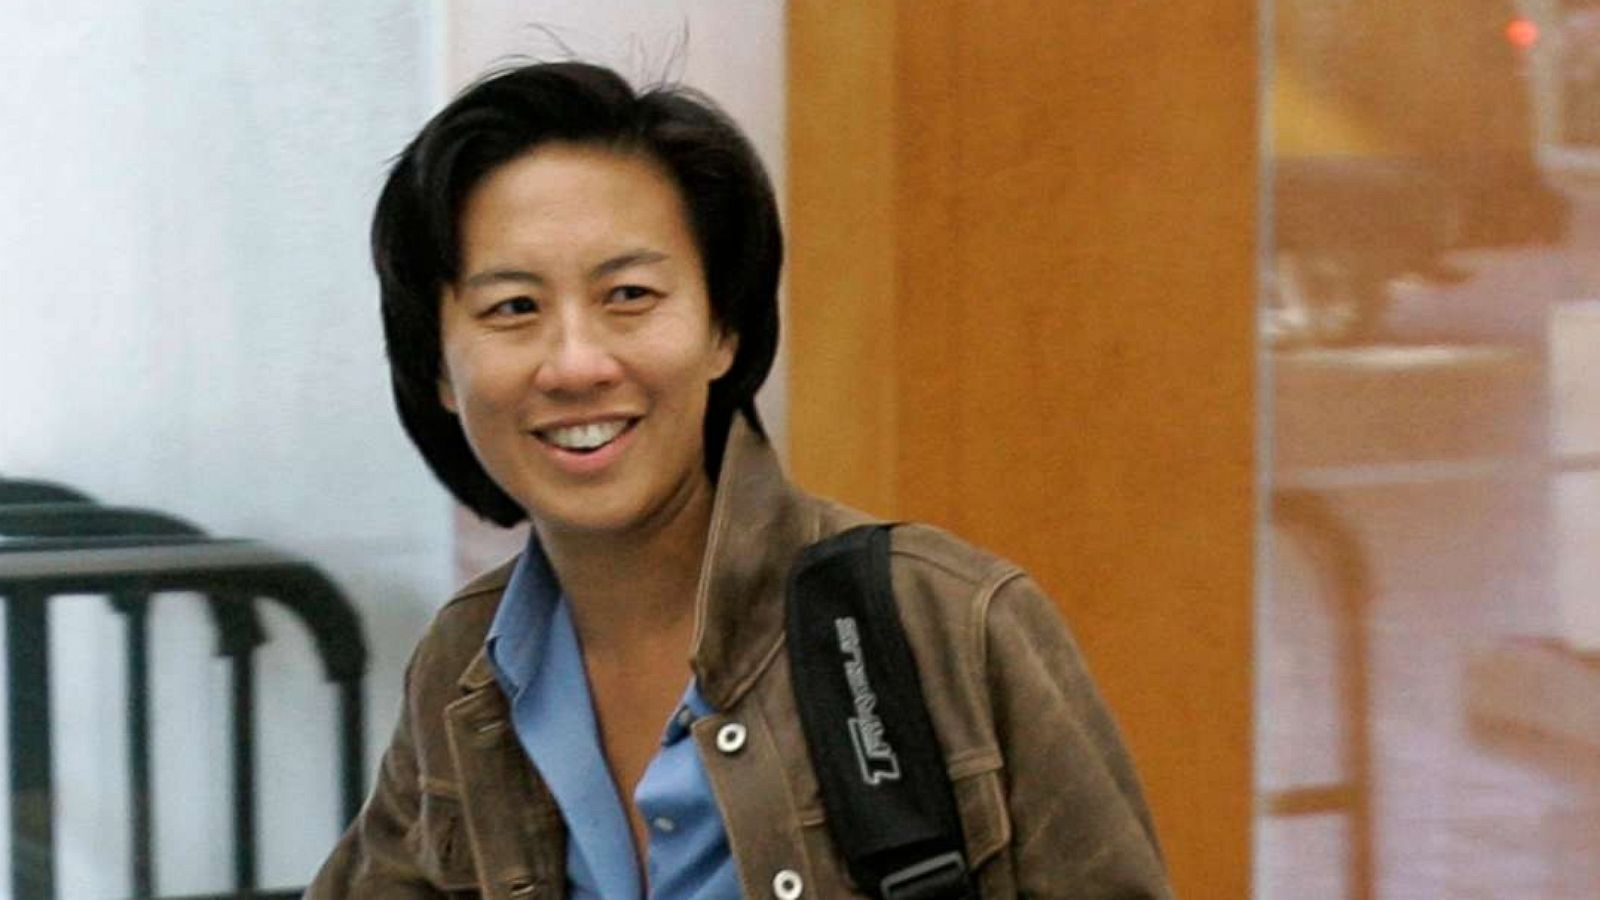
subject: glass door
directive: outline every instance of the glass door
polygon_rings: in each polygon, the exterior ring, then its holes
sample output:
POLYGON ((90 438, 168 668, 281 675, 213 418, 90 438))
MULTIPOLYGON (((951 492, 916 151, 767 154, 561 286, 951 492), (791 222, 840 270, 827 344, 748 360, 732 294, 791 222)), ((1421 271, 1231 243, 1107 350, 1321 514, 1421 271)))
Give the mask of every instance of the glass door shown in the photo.
POLYGON ((1592 898, 1600 895, 1600 3, 1565 0, 1421 0, 1400 4, 1281 0, 1266 4, 1269 112, 1261 340, 1270 449, 1258 659, 1256 896, 1267 898, 1592 898))

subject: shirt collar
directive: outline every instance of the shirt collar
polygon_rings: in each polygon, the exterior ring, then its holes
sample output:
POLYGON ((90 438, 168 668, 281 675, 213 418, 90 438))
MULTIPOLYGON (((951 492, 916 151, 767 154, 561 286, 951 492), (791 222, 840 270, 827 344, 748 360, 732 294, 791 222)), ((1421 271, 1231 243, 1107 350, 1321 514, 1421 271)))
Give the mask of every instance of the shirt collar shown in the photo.
POLYGON ((485 655, 507 696, 514 697, 536 677, 561 589, 534 532, 530 529, 527 545, 512 571, 485 641, 485 655))

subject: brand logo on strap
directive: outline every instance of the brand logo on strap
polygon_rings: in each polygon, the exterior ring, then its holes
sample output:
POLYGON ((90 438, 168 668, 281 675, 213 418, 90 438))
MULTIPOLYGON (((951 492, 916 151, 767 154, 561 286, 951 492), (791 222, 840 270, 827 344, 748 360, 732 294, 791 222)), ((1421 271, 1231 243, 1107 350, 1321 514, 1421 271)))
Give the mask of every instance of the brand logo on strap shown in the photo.
POLYGON ((852 695, 856 715, 848 718, 848 726, 857 761, 865 784, 875 786, 886 781, 898 781, 902 775, 896 753, 885 737, 884 724, 875 711, 878 701, 867 677, 857 622, 852 616, 834 619, 839 647, 844 656, 844 670, 852 695))

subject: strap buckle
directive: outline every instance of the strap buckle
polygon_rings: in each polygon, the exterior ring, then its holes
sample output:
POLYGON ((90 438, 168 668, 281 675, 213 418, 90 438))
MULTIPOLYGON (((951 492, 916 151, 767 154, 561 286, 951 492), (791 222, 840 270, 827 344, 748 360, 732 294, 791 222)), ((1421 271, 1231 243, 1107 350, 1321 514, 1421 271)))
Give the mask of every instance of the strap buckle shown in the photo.
POLYGON ((960 851, 951 851, 922 861, 901 869, 884 878, 880 883, 880 892, 884 900, 946 900, 969 897, 966 862, 960 851))

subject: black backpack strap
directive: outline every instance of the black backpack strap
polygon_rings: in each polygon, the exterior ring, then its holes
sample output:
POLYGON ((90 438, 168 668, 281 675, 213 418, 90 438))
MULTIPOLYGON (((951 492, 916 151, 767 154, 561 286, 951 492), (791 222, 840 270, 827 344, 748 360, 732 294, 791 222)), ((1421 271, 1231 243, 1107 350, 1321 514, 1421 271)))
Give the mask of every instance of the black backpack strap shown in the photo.
POLYGON ((787 643, 797 704, 834 844, 845 858, 848 871, 860 889, 884 900, 965 900, 976 897, 969 876, 959 815, 940 746, 929 719, 914 658, 904 635, 893 596, 889 564, 889 524, 853 528, 805 548, 791 575, 787 607, 787 643))

